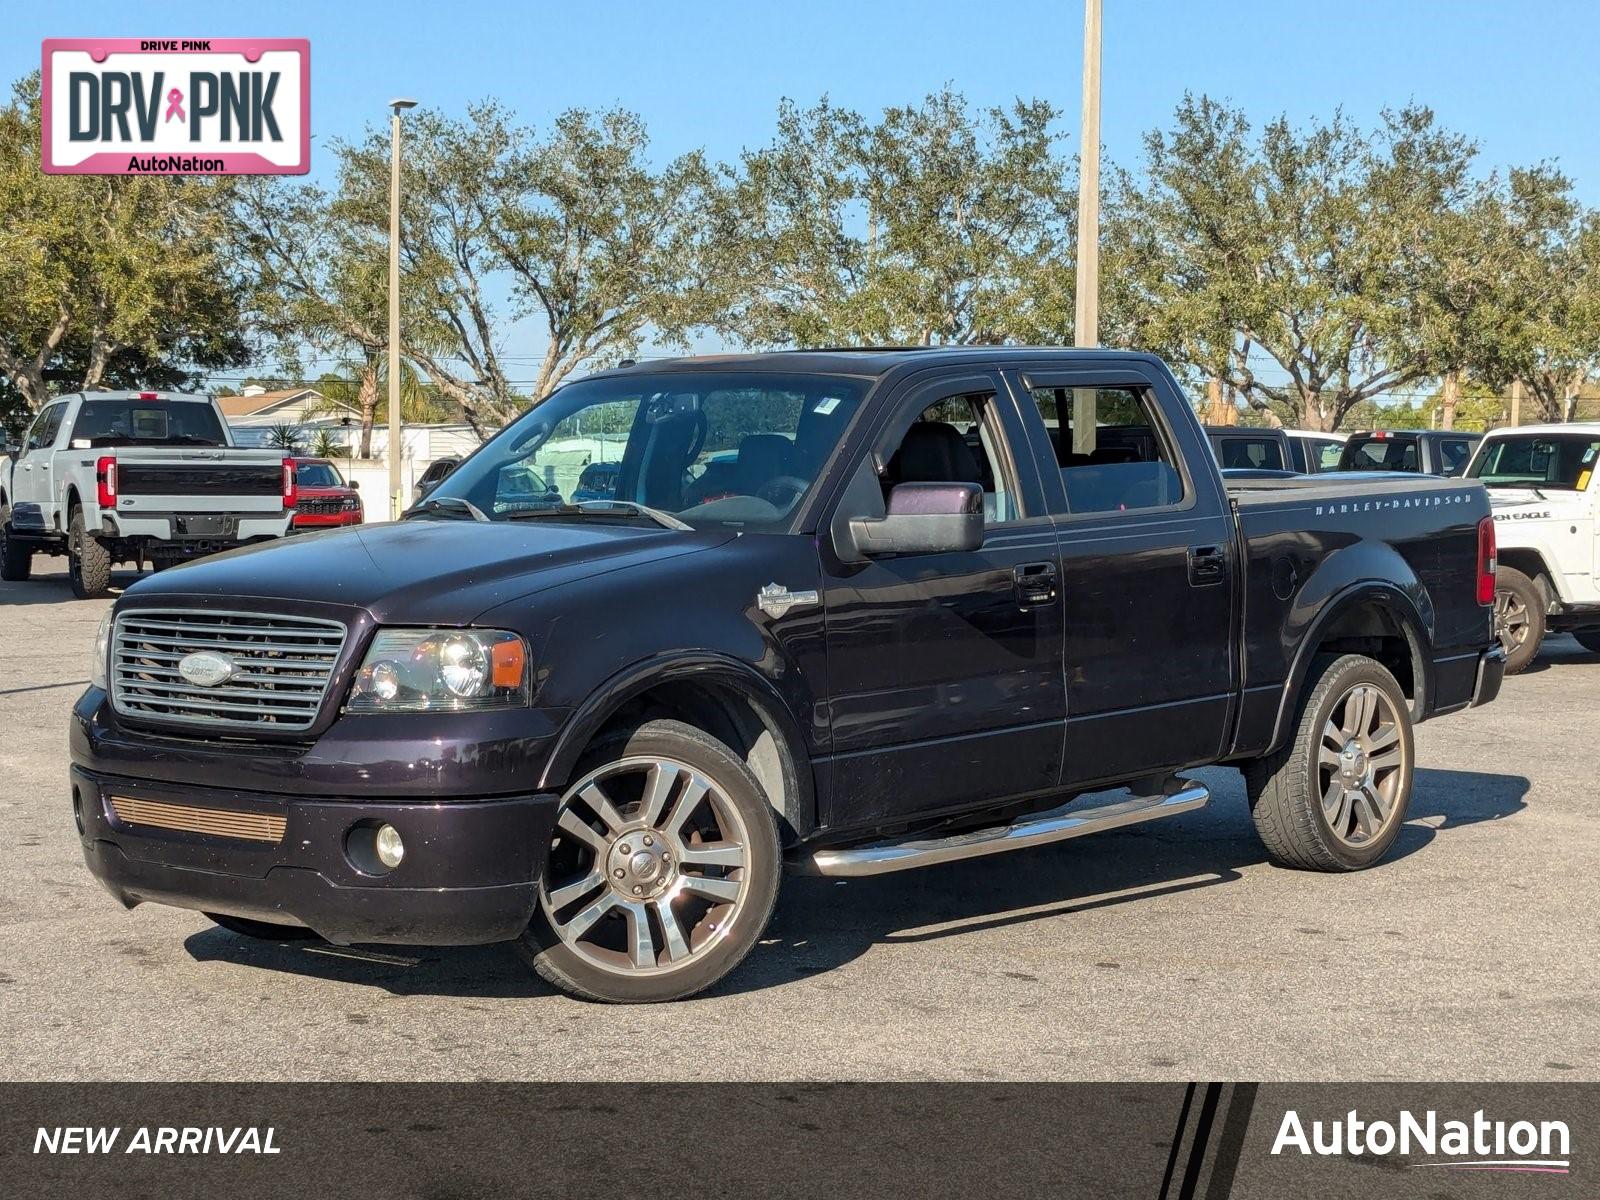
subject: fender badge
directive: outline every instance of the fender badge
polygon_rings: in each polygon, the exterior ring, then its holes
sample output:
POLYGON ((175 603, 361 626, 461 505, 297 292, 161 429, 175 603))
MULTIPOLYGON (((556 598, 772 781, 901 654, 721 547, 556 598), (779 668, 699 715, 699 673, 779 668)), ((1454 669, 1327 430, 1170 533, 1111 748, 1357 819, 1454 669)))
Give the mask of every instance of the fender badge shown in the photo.
POLYGON ((772 581, 758 592, 756 599, 757 606, 769 616, 775 619, 781 618, 792 608, 803 606, 813 606, 819 603, 818 591, 812 590, 792 592, 782 585, 772 581))

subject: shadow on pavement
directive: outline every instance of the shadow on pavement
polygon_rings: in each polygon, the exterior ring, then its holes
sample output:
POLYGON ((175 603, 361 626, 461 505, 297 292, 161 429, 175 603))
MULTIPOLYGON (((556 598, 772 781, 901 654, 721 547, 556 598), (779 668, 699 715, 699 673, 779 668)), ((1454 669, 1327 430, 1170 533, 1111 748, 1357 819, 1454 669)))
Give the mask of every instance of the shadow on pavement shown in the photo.
MULTIPOLYGON (((1267 862, 1244 803, 1242 780, 1235 771, 1216 768, 1197 773, 1214 791, 1213 804, 1200 812, 1045 847, 874 878, 845 881, 796 876, 785 879, 777 911, 761 944, 735 974, 706 995, 736 994, 784 984, 798 977, 821 974, 855 960, 877 944, 914 943, 961 936, 1238 882, 1243 869, 1267 862)), ((190 936, 184 946, 196 961, 222 961, 384 989, 394 994, 498 998, 551 993, 506 945, 457 949, 382 947, 368 951, 308 942, 265 942, 213 928, 190 936)), ((1419 768, 1407 822, 1380 871, 1463 827, 1510 817, 1526 807, 1527 779, 1517 776, 1419 768)))

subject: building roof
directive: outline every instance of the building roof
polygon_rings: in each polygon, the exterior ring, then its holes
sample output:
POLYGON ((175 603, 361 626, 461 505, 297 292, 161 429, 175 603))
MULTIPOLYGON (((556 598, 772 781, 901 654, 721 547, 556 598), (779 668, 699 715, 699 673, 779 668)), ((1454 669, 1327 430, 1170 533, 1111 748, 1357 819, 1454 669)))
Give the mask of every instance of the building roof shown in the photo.
POLYGON ((217 402, 226 416, 232 418, 251 416, 293 400, 308 396, 321 396, 318 391, 310 386, 245 395, 217 397, 217 402))

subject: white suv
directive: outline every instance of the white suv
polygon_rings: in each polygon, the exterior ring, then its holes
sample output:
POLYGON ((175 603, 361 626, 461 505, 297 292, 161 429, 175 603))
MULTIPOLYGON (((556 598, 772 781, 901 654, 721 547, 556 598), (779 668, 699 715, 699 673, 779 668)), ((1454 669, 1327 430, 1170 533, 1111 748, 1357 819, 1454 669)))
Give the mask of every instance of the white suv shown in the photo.
POLYGON ((1532 660, 1546 631, 1571 631, 1585 648, 1600 654, 1600 513, 1600 422, 1517 427, 1490 432, 1480 444, 1465 474, 1487 485, 1495 519, 1498 548, 1496 629, 1508 653, 1507 672, 1522 670, 1532 660))

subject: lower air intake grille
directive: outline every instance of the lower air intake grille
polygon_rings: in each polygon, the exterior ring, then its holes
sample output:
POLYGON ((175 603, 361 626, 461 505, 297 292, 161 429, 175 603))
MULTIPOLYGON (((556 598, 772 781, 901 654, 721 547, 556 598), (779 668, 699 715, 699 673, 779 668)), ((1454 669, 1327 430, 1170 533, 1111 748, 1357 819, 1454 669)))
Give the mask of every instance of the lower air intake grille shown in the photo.
POLYGON ((112 702, 117 713, 158 723, 271 733, 303 732, 314 724, 331 682, 348 629, 337 621, 304 617, 205 610, 129 610, 116 616, 110 679, 112 702))
POLYGON ((172 804, 111 795, 109 804, 118 821, 125 825, 150 827, 277 844, 283 840, 287 818, 270 814, 220 810, 172 804))

